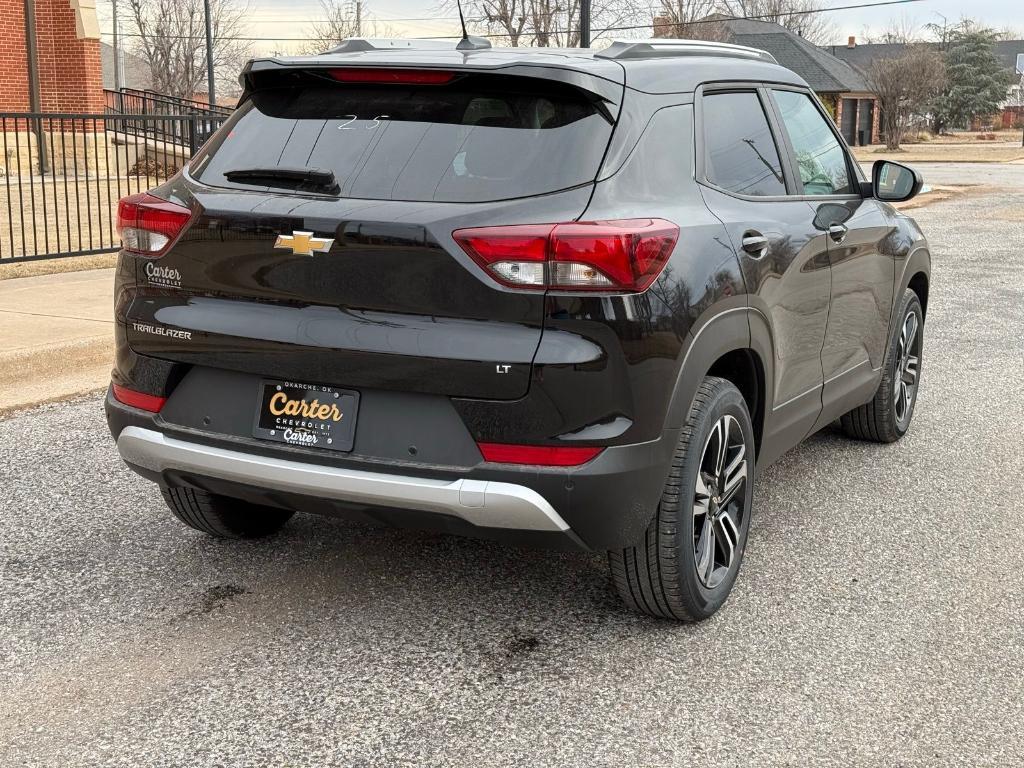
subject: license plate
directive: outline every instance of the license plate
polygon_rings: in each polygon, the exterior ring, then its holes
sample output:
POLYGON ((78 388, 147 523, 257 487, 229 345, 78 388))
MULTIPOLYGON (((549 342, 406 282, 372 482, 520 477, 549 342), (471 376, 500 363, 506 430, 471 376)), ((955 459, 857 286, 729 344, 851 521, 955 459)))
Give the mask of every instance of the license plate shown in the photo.
POLYGON ((262 381, 253 435, 259 438, 299 446, 341 451, 352 451, 359 396, 358 392, 319 385, 274 381, 262 381))

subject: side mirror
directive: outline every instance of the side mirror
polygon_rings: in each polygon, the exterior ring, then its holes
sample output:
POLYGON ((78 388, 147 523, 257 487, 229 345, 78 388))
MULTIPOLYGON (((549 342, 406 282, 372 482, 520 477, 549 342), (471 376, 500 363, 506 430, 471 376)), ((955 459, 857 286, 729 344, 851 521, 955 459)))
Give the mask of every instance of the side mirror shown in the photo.
POLYGON ((876 160, 872 168, 872 194, 876 199, 887 202, 900 202, 908 200, 916 196, 923 186, 923 179, 919 172, 907 166, 894 162, 882 160, 876 160))

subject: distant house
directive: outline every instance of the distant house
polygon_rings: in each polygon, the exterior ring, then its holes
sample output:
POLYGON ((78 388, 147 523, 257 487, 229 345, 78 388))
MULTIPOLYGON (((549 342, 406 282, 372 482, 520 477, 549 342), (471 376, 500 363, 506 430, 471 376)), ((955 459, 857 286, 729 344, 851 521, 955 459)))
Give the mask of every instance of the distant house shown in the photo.
MULTIPOLYGON (((149 64, 145 59, 121 49, 122 74, 123 72, 122 87, 141 90, 150 90, 153 86, 153 80, 149 64)), ((116 88, 115 63, 115 52, 113 46, 105 42, 100 42, 100 48, 102 71, 103 89, 112 90, 116 88)))
MULTIPOLYGON (((1003 127, 1015 127, 1020 121, 1024 121, 1024 90, 1021 85, 1021 77, 1015 72, 1017 54, 1024 54, 1024 40, 1004 40, 996 42, 994 46, 996 55, 1006 71, 1011 83, 1008 87, 1007 98, 1001 106, 1002 112, 1000 117, 1003 127)), ((872 61, 900 56, 906 47, 904 43, 858 43, 854 37, 850 37, 846 45, 835 45, 825 48, 831 55, 842 60, 860 71, 865 71, 872 61)), ((934 47, 939 47, 940 43, 931 43, 934 47)))
MULTIPOLYGON (((844 61, 806 40, 798 34, 775 23, 745 19, 735 19, 724 16, 706 17, 717 20, 725 42, 757 48, 772 54, 779 63, 800 75, 815 92, 830 113, 845 139, 850 146, 871 144, 879 141, 879 112, 874 98, 862 73, 844 61)), ((671 30, 664 17, 655 18, 654 36, 671 36, 671 30)))

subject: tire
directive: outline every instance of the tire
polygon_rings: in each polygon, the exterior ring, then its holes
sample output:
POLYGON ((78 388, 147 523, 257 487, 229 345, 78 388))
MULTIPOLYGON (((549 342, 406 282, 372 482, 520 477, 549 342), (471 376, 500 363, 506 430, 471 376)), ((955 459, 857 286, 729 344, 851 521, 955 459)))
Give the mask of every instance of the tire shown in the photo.
POLYGON ((189 487, 160 487, 168 507, 181 522, 194 529, 218 538, 237 539, 253 539, 268 536, 278 531, 293 515, 294 511, 250 504, 234 498, 213 494, 189 487))
POLYGON ((924 319, 919 297, 908 288, 901 299, 895 316, 900 319, 895 325, 889 344, 879 387, 871 401, 841 416, 841 426, 847 435, 856 439, 885 443, 890 443, 900 439, 908 430, 912 419, 920 381, 923 344, 924 319), (908 323, 914 323, 908 350, 908 323))
POLYGON ((727 380, 707 376, 699 387, 676 448, 656 515, 640 544, 608 553, 613 581, 622 599, 630 609, 655 617, 692 622, 706 619, 719 609, 728 596, 735 581, 745 549, 752 508, 754 471, 754 436, 747 405, 737 388, 727 380), (735 483, 731 498, 721 507, 717 506, 718 486, 730 484, 709 481, 716 462, 735 483), (724 461, 716 460, 723 431, 729 437, 724 461), (720 566, 716 558, 730 548, 729 566, 720 566), (705 533, 711 530, 711 560, 709 569, 705 533), (743 447, 737 459, 736 442, 743 447))

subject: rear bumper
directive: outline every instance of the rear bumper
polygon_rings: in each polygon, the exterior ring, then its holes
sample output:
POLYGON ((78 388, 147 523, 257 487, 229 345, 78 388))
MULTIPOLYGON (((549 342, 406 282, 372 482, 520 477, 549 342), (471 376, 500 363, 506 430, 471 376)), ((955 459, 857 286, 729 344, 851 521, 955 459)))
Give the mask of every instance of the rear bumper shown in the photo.
POLYGON ((254 454, 191 442, 167 436, 157 431, 129 425, 117 437, 117 448, 122 458, 131 465, 162 475, 167 473, 194 474, 272 491, 330 499, 351 504, 402 508, 452 516, 478 527, 554 532, 567 532, 570 526, 538 492, 524 486, 502 482, 461 478, 450 480, 410 476, 314 464, 254 454))
MULTIPOLYGON (((202 426, 202 414, 210 412, 221 426, 227 420, 222 412, 191 408, 197 424, 185 426, 179 422, 171 399, 158 415, 120 404, 108 390, 105 407, 109 428, 127 465, 148 480, 167 486, 188 486, 258 504, 376 523, 492 539, 516 545, 597 551, 621 548, 641 542, 661 497, 677 433, 666 431, 659 441, 608 447, 598 457, 582 466, 560 468, 494 464, 476 458, 460 463, 405 461, 357 452, 343 454, 271 443, 202 426)), ((456 438, 434 423, 423 424, 414 413, 401 428, 377 422, 375 430, 363 430, 363 441, 379 432, 400 432, 398 446, 408 442, 410 432, 434 430, 434 441, 451 454, 456 438)), ((417 437, 421 456, 432 449, 417 437)), ((251 406, 245 398, 247 418, 251 420, 251 406)))

